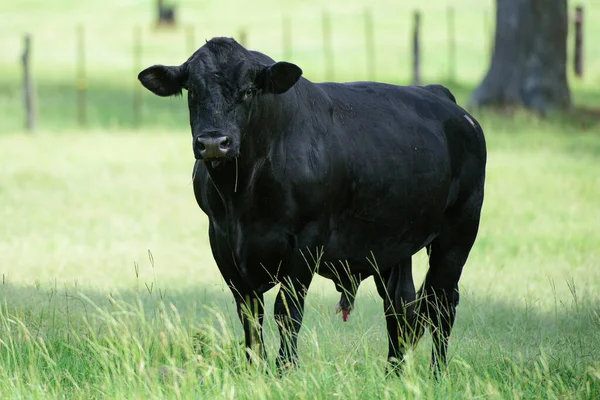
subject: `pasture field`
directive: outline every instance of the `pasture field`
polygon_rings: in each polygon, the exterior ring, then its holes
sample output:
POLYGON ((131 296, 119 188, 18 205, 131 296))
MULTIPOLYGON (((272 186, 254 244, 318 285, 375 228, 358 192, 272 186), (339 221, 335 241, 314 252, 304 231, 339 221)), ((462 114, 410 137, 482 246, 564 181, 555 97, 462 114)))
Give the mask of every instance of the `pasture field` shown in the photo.
MULTIPOLYGON (((291 2, 260 0, 250 2, 181 0, 181 27, 157 32, 151 25, 153 2, 137 0, 115 1, 0 1, 0 331, 0 398, 182 398, 271 399, 286 398, 329 399, 600 398, 600 140, 597 108, 600 103, 600 53, 592 40, 586 40, 586 74, 583 80, 570 80, 577 109, 573 113, 540 119, 524 113, 496 115, 473 111, 486 132, 489 148, 486 193, 480 233, 460 282, 461 300, 449 350, 449 368, 437 382, 429 372, 430 342, 428 334, 409 355, 403 376, 385 378, 386 332, 381 301, 370 278, 361 287, 349 323, 333 312, 339 297, 331 282, 316 276, 309 292, 299 346, 300 366, 279 378, 272 373, 278 337, 272 315, 275 289, 267 294, 265 336, 270 359, 265 371, 247 366, 240 342, 242 335, 233 300, 214 263, 207 238, 207 220, 194 201, 191 183, 193 159, 185 104, 182 98, 160 99, 144 91, 144 125, 133 129, 132 104, 138 69, 133 65, 132 36, 135 25, 142 27, 142 68, 155 63, 179 64, 190 54, 183 26, 194 24, 196 45, 213 36, 236 36, 241 27, 248 31, 248 45, 280 59, 284 56, 281 41, 282 15, 292 18, 293 47, 290 60, 299 64, 308 78, 318 82, 325 77, 320 25, 322 1, 291 2), (23 32, 34 34, 34 73, 38 93, 39 131, 34 135, 24 134, 19 62, 23 32), (89 112, 87 129, 77 127, 75 100, 76 39, 74 35, 78 23, 85 25, 89 112)), ((488 61, 486 10, 492 20, 493 1, 461 0, 450 3, 456 8, 457 54, 456 80, 447 79, 445 25, 447 2, 391 1, 334 1, 326 3, 332 17, 336 80, 367 79, 362 26, 363 9, 370 6, 375 23, 377 80, 405 83, 409 80, 410 11, 419 7, 424 13, 424 83, 446 82, 462 105, 485 72, 488 61)), ((585 0, 588 38, 600 36, 600 0, 585 0)), ((428 266, 423 251, 414 256, 415 284, 419 286, 428 266)))
MULTIPOLYGON (((93 131, 76 133, 0 134, 0 270, 2 274, 0 320, 0 396, 33 398, 62 397, 91 398, 417 398, 596 398, 600 393, 600 208, 600 139, 594 129, 564 128, 559 120, 542 121, 521 114, 510 120, 481 114, 480 122, 486 128, 490 150, 486 199, 480 234, 461 280, 462 297, 451 345, 448 371, 438 383, 431 378, 428 369, 430 342, 427 336, 410 355, 403 377, 385 379, 386 333, 381 304, 370 278, 359 290, 356 310, 347 324, 333 310, 338 297, 331 282, 316 277, 308 296, 305 321, 300 337, 300 366, 282 379, 247 367, 239 343, 241 331, 230 292, 224 285, 211 256, 207 236, 207 220, 195 204, 190 183, 192 160, 188 131, 93 131), (198 350, 199 334, 205 344, 198 350)), ((266 339, 272 357, 278 340, 272 317, 273 290, 267 295, 266 339)), ((415 255, 415 284, 419 285, 426 269, 426 254, 415 255)))

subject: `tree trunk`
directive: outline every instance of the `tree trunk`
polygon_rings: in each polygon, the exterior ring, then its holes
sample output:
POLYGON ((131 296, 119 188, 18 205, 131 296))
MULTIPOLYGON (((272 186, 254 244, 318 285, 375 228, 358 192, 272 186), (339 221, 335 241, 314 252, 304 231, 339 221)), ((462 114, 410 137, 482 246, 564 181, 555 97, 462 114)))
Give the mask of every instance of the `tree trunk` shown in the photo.
POLYGON ((553 109, 564 109, 570 107, 571 99, 566 74, 568 17, 566 0, 497 0, 496 27, 494 50, 489 71, 483 81, 473 94, 470 102, 471 106, 488 106, 507 107, 524 106, 544 114, 553 109))

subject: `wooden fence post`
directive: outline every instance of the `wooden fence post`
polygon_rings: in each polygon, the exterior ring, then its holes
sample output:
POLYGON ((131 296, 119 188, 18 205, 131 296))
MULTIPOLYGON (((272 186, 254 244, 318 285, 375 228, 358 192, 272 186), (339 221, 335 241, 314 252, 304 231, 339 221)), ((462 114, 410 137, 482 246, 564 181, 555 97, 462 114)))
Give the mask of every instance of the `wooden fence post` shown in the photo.
POLYGON ((369 80, 376 80, 376 52, 375 48, 374 27, 372 14, 369 9, 365 9, 364 13, 365 33, 366 56, 367 70, 367 75, 369 80))
MULTIPOLYGON (((142 46, 141 41, 141 26, 135 26, 133 34, 133 53, 134 75, 135 77, 142 70, 141 62, 141 50, 142 46)), ((136 79, 134 89, 133 108, 134 126, 139 127, 142 122, 142 103, 143 99, 142 94, 142 86, 136 79)))
POLYGON ((292 42, 291 25, 290 21, 288 17, 284 16, 282 22, 282 36, 283 56, 283 60, 290 61, 292 57, 292 42))
POLYGON ((323 47, 325 62, 325 79, 328 81, 334 81, 334 65, 332 45, 331 36, 331 22, 329 13, 326 11, 323 12, 322 21, 323 47))
POLYGON ((576 7, 574 23, 575 32, 574 55, 574 71, 577 77, 581 78, 583 75, 583 13, 584 13, 582 4, 576 7))
POLYGON ((455 12, 453 7, 449 6, 447 9, 447 23, 448 45, 447 43, 448 51, 448 78, 451 82, 456 80, 456 51, 455 28, 455 12))
POLYGON ((22 55, 23 70, 24 76, 23 84, 26 116, 26 129, 31 132, 35 131, 36 125, 36 115, 35 98, 34 87, 31 74, 31 34, 26 34, 24 38, 24 51, 22 55))
POLYGON ((245 47, 246 47, 247 43, 247 35, 245 30, 244 29, 240 29, 239 34, 239 44, 245 47))
POLYGON ((193 25, 188 25, 185 30, 186 34, 186 53, 187 51, 186 57, 188 57, 194 53, 197 50, 195 40, 195 30, 193 25))
POLYGON ((77 73, 77 99, 78 121, 80 126, 85 126, 87 123, 86 100, 87 83, 85 67, 85 51, 84 30, 83 25, 79 25, 77 31, 77 73))
POLYGON ((421 65, 420 32, 421 16, 420 11, 416 10, 414 13, 413 38, 413 84, 418 86, 421 82, 421 73, 420 69, 421 65))

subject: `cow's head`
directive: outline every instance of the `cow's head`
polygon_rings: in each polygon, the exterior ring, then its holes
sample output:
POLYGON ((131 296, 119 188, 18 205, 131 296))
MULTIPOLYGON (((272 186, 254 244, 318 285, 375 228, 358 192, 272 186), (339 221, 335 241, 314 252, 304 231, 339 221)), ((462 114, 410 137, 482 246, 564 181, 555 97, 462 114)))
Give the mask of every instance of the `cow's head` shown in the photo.
POLYGON ((191 129, 193 137, 193 148, 196 159, 213 160, 237 157, 244 136, 248 129, 252 112, 259 102, 261 97, 282 94, 289 90, 300 78, 302 71, 298 66, 285 62, 269 62, 267 57, 260 58, 247 50, 232 39, 224 38, 214 38, 199 49, 183 64, 179 66, 154 65, 139 73, 138 78, 147 89, 160 96, 181 95, 183 89, 187 90, 191 129))

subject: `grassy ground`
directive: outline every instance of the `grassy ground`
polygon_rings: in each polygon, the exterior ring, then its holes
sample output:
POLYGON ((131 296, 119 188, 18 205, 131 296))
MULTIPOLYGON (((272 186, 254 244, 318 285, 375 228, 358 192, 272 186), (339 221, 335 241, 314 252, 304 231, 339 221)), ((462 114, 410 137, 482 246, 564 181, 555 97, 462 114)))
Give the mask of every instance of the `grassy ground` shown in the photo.
MULTIPOLYGON (((600 138, 590 129, 565 128, 559 120, 540 121, 521 114, 510 120, 481 114, 480 121, 487 130, 490 149, 487 194, 481 232, 461 282, 462 297, 455 332, 451 342, 449 371, 439 384, 431 380, 427 369, 430 343, 427 336, 412 354, 403 378, 383 380, 386 340, 381 305, 370 279, 360 290, 352 320, 345 325, 333 311, 337 299, 332 283, 317 277, 309 295, 306 318, 300 341, 300 368, 282 379, 247 369, 238 344, 241 332, 232 300, 213 262, 206 235, 206 219, 194 203, 190 181, 192 159, 187 132, 136 132, 126 131, 0 136, 0 205, 0 271, 4 279, 0 289, 0 392, 1 396, 142 398, 184 397, 255 398, 384 398, 402 396, 409 398, 458 398, 484 396, 494 398, 593 398, 600 394, 600 268, 599 199, 600 193, 600 138), (205 332, 203 351, 194 346, 196 333, 205 332), (188 371, 180 379, 165 371, 172 367, 188 371)), ((269 353, 276 351, 276 331, 270 318, 266 328, 269 353)), ((426 255, 415 255, 417 285, 426 270, 426 255)), ((266 303, 270 317, 274 294, 270 292, 266 303)))
MULTIPOLYGON (((382 307, 371 279, 361 286, 352 318, 345 325, 334 311, 337 295, 331 282, 317 277, 308 295, 305 323, 300 336, 300 367, 282 379, 247 367, 239 343, 242 334, 232 299, 217 270, 208 247, 206 218, 194 203, 191 185, 192 157, 186 107, 181 99, 161 99, 144 94, 144 129, 134 130, 131 104, 138 66, 133 65, 131 36, 135 25, 142 26, 143 48, 142 67, 154 63, 181 63, 190 51, 183 28, 160 32, 153 29, 151 2, 130 0, 117 3, 93 0, 86 2, 29 0, 1 3, 0 56, 0 385, 0 398, 335 398, 598 398, 600 394, 600 221, 600 153, 599 120, 592 109, 541 120, 525 114, 501 116, 475 113, 487 133, 489 149, 488 181, 481 231, 461 281, 462 298, 451 343, 449 369, 438 383, 428 373, 430 341, 427 335, 410 356, 403 377, 384 380, 387 345, 382 307), (34 136, 22 133, 19 56, 23 31, 34 33, 34 70, 39 96, 40 132, 34 136), (77 128, 75 101, 75 28, 79 22, 85 25, 89 84, 89 129, 77 128)), ((371 6, 376 24, 376 79, 397 82, 408 81, 410 12, 416 6, 424 10, 425 80, 446 82, 463 104, 487 67, 485 12, 493 3, 463 0, 451 3, 457 10, 457 81, 447 79, 444 2, 380 2, 376 9, 365 1, 328 3, 334 30, 335 80, 367 78, 361 20, 364 7, 371 6)), ((236 35, 240 27, 247 29, 249 45, 279 58, 284 57, 280 35, 282 14, 291 16, 294 47, 290 59, 302 66, 308 78, 318 81, 325 77, 320 28, 321 1, 287 3, 262 0, 244 3, 180 1, 183 26, 194 24, 194 44, 216 35, 236 35)), ((593 109, 600 101, 599 55, 591 40, 586 41, 586 77, 580 81, 571 80, 576 104, 593 109)), ((271 357, 277 348, 277 333, 271 317, 274 293, 267 294, 266 340, 271 357)), ((598 34, 598 0, 587 0, 587 37, 598 34)), ((416 285, 426 272, 426 255, 421 252, 414 257, 416 285)))

